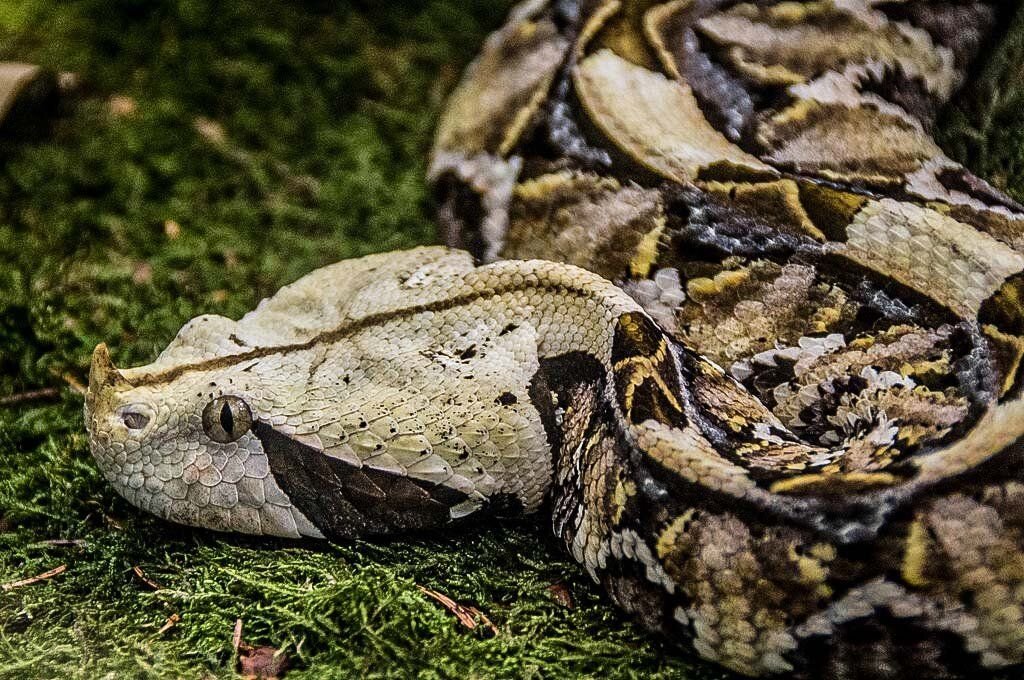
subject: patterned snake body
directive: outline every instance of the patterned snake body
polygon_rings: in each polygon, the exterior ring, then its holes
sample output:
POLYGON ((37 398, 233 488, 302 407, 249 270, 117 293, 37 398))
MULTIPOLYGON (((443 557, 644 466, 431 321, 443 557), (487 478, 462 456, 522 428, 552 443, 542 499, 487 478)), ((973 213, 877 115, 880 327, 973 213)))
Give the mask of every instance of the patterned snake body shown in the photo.
POLYGON ((471 252, 436 247, 370 256, 325 267, 284 288, 238 322, 210 315, 191 320, 153 364, 116 370, 102 344, 94 354, 86 407, 92 450, 107 479, 133 504, 174 521, 221 530, 338 539, 450 525, 485 512, 549 512, 554 532, 611 598, 648 627, 741 674, 832 678, 967 677, 1024 663, 1024 369, 1024 210, 944 156, 928 134, 935 110, 951 96, 1000 13, 980 3, 879 3, 863 0, 803 3, 527 2, 489 42, 455 93, 441 122, 432 165, 447 240, 471 252))

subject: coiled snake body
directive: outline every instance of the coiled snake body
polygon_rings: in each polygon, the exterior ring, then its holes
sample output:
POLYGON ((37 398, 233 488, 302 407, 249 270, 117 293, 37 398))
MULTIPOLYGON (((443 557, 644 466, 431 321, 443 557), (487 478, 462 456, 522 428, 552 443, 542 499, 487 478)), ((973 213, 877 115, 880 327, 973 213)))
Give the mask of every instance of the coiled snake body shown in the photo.
POLYGON ((471 67, 441 121, 432 166, 447 240, 472 252, 436 247, 371 256, 326 267, 281 290, 239 321, 206 315, 190 321, 152 365, 118 371, 101 344, 94 355, 86 408, 92 449, 105 475, 130 502, 171 520, 222 530, 335 539, 448 525, 487 510, 505 513, 549 509, 554 532, 611 598, 647 626, 742 674, 840 678, 967 677, 1024 663, 1024 403, 1021 392, 1024 321, 1024 210, 944 156, 928 134, 935 110, 951 96, 1000 12, 982 3, 831 1, 808 3, 530 2, 518 7, 471 67))

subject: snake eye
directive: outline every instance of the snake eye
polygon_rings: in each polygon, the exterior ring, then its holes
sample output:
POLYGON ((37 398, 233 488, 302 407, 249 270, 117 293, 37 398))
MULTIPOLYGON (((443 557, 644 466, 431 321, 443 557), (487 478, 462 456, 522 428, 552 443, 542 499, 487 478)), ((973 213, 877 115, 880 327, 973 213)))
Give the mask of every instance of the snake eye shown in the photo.
POLYGON ((237 440, 249 430, 252 424, 252 416, 250 408, 241 398, 234 396, 223 396, 214 399, 203 409, 202 420, 204 430, 209 437, 218 443, 229 443, 237 440))
POLYGON ((125 426, 130 429, 135 430, 143 429, 148 423, 150 419, 147 415, 132 411, 127 411, 122 414, 122 420, 125 426))

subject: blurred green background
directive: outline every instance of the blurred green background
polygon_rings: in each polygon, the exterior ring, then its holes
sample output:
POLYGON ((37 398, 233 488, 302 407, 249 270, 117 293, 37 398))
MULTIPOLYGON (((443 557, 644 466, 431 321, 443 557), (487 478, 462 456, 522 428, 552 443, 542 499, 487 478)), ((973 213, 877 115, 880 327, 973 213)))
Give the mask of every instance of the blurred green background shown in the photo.
MULTIPOLYGON (((314 268, 343 258, 431 241, 435 232, 423 177, 431 133, 441 103, 489 30, 501 24, 508 2, 442 0, 394 3, 248 1, 146 0, 4 0, 0 5, 0 59, 23 59, 75 75, 75 87, 36 134, 0 137, 0 401, 29 390, 58 388, 52 398, 0 404, 0 583, 8 583, 66 564, 66 572, 44 583, 0 591, 0 678, 233 677, 232 627, 242 618, 244 642, 283 649, 295 667, 288 677, 401 677, 454 678, 593 676, 714 678, 721 673, 693 663, 636 628, 617 613, 552 541, 540 521, 504 524, 459 534, 337 546, 228 537, 173 526, 135 512, 103 482, 88 453, 79 395, 68 385, 85 381, 91 348, 107 341, 119 366, 149 362, 189 318, 205 312, 238 317, 276 289, 314 268), (484 611, 501 632, 471 631, 417 589, 417 583, 484 611), (173 614, 177 625, 160 631, 173 614)), ((1024 199, 1024 30, 1020 15, 1000 47, 943 122, 939 138, 952 154, 1018 198, 1024 199)))

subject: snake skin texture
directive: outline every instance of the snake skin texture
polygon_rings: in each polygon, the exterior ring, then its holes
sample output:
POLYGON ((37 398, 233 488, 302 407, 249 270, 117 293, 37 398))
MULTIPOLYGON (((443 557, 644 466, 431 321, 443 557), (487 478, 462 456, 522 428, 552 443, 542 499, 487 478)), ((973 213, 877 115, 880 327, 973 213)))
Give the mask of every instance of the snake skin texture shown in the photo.
POLYGON ((445 246, 382 254, 330 265, 286 287, 238 321, 210 315, 191 320, 152 365, 117 370, 103 344, 94 353, 85 411, 92 451, 106 478, 136 506, 176 522, 225 531, 338 540, 458 524, 486 514, 544 513, 560 540, 613 601, 645 625, 705 658, 743 675, 806 678, 972 678, 1024 665, 1024 209, 945 156, 929 134, 938 111, 966 80, 972 62, 1014 7, 979 2, 842 0, 799 2, 532 0, 517 7, 465 74, 440 121, 431 167, 445 246))

